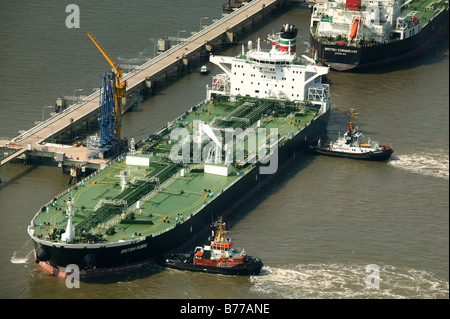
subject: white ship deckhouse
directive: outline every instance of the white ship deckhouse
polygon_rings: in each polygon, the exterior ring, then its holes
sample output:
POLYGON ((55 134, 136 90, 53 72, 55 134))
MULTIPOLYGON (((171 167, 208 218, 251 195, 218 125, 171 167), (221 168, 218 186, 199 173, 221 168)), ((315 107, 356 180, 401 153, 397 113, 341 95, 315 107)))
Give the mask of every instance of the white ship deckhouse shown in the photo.
POLYGON ((249 41, 246 53, 243 45, 239 55, 235 57, 217 56, 211 56, 209 60, 219 66, 226 73, 217 75, 213 79, 212 86, 207 88, 208 99, 214 96, 223 95, 231 97, 242 96, 248 96, 258 98, 267 98, 285 100, 309 100, 313 102, 323 102, 329 100, 328 85, 322 83, 322 76, 329 72, 329 67, 317 66, 314 60, 305 56, 297 57, 295 52, 296 44, 295 39, 297 32, 293 25, 283 25, 281 32, 276 35, 269 36, 270 49, 262 50, 259 38, 255 49, 251 41, 249 41))

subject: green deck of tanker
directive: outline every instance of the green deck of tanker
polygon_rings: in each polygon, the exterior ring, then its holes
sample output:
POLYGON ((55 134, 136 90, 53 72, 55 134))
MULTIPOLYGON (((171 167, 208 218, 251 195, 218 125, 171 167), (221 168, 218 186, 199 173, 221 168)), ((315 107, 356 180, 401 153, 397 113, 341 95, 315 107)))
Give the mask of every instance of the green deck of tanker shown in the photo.
MULTIPOLYGON (((151 234, 155 235, 186 220, 240 178, 243 172, 252 168, 252 163, 245 165, 233 160, 230 174, 226 176, 204 173, 204 163, 194 163, 176 164, 169 157, 170 152, 176 141, 170 140, 170 132, 175 128, 186 128, 191 134, 198 120, 209 123, 214 127, 241 128, 276 128, 280 137, 289 138, 303 129, 317 114, 317 110, 309 103, 297 103, 284 101, 247 99, 242 98, 234 102, 210 101, 195 107, 144 142, 138 144, 134 153, 123 154, 111 162, 107 168, 96 172, 64 193, 56 197, 46 205, 33 221, 34 236, 47 240, 60 241, 67 224, 67 207, 70 196, 73 200, 73 222, 76 238, 72 243, 101 242, 114 242, 151 234), (149 159, 149 164, 141 165, 126 163, 140 158, 149 159), (123 176, 125 176, 126 185, 122 186, 123 176)), ((269 134, 265 137, 269 142, 269 134)), ((252 154, 246 153, 246 157, 252 154)))

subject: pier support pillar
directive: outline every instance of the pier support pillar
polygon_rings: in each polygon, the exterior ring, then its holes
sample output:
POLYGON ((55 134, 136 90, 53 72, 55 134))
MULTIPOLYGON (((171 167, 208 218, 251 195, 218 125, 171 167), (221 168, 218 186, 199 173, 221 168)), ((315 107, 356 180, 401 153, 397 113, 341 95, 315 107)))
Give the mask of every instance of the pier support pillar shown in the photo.
POLYGON ((26 155, 24 159, 24 165, 31 165, 32 162, 31 155, 27 154, 26 155))
POLYGON ((149 77, 148 76, 145 80, 145 93, 146 91, 148 95, 155 95, 155 93, 157 85, 157 81, 152 79, 149 77))
POLYGON ((70 138, 73 139, 74 137, 74 119, 72 118, 70 118, 70 138))
POLYGON ((145 91, 148 94, 153 96, 155 94, 156 86, 156 81, 153 80, 149 77, 148 76, 145 80, 145 91))
POLYGON ((186 69, 189 73, 190 71, 190 59, 188 57, 184 56, 182 58, 177 61, 177 72, 180 73, 186 69))
POLYGON ((189 73, 191 70, 191 66, 190 59, 186 57, 184 57, 182 58, 183 66, 187 68, 186 69, 189 73))
POLYGON ((226 34, 226 40, 231 43, 235 42, 237 40, 236 35, 236 33, 232 31, 227 31, 226 34))
POLYGON ((213 48, 214 48, 212 43, 211 42, 207 42, 205 45, 205 49, 208 55, 213 52, 213 48))
POLYGON ((204 47, 204 50, 201 52, 200 57, 203 60, 208 61, 209 59, 209 57, 212 53, 214 48, 212 43, 208 42, 207 42, 204 47))
MULTIPOLYGON (((177 72, 180 73, 183 71, 184 67, 184 65, 182 59, 179 59, 177 62, 177 72)), ((166 81, 167 79, 167 73, 166 75, 166 81)))

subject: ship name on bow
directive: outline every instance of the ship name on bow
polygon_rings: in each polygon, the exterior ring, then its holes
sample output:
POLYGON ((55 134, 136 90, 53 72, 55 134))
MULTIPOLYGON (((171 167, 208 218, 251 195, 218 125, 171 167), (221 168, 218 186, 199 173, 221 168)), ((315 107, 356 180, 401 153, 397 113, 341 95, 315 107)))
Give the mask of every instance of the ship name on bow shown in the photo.
POLYGON ((121 254, 130 252, 141 249, 148 247, 147 246, 146 242, 145 244, 142 244, 138 246, 132 247, 125 249, 124 248, 121 252, 121 254))
POLYGON ((341 53, 351 53, 356 54, 357 52, 357 50, 345 49, 330 47, 325 47, 324 50, 327 51, 331 51, 341 53))

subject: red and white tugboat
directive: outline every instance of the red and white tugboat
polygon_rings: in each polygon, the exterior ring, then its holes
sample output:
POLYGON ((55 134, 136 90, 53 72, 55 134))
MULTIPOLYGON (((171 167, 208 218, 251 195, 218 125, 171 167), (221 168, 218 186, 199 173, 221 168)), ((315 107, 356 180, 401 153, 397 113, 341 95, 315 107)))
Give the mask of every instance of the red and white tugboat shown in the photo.
POLYGON ((188 253, 173 253, 165 254, 162 264, 167 267, 177 269, 228 275, 250 275, 259 273, 263 265, 262 261, 257 257, 250 256, 243 250, 233 248, 233 243, 225 228, 225 223, 220 219, 214 224, 217 228, 215 235, 209 245, 199 246, 195 248, 194 252, 188 253))

